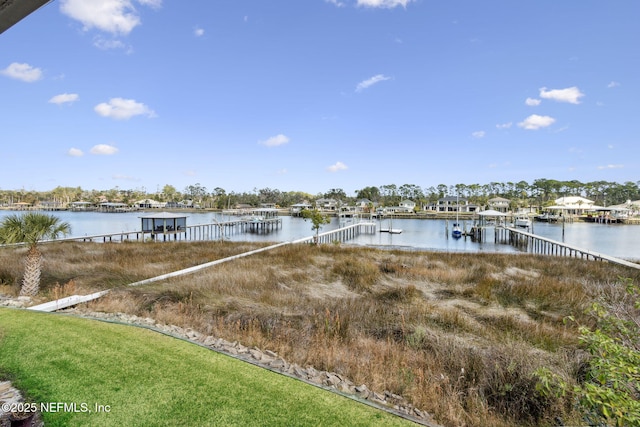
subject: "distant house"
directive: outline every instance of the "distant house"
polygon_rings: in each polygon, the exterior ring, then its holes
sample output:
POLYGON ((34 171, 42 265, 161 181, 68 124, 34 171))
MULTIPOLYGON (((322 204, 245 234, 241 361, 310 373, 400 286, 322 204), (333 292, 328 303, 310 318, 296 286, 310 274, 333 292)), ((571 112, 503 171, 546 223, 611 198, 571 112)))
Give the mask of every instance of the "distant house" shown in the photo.
POLYGON ((615 211, 616 210, 623 212, 626 212, 628 216, 636 216, 640 215, 640 200, 630 201, 632 200, 628 200, 622 204, 609 206, 610 209, 615 211))
POLYGON ((508 199, 500 197, 496 197, 488 200, 487 203, 488 209, 494 210, 500 212, 505 213, 509 211, 511 201, 508 199))
POLYGON ((294 216, 300 216, 302 211, 306 209, 311 209, 312 205, 306 201, 304 202, 291 205, 289 210, 291 215, 294 216))
POLYGON ((333 211, 337 210, 339 206, 339 202, 337 200, 329 198, 323 198, 316 200, 315 204, 317 209, 325 211, 333 211))
POLYGON ((416 204, 415 202, 411 200, 405 199, 399 203, 399 207, 407 210, 407 212, 412 212, 415 210, 416 204))
POLYGON ((555 200, 555 206, 547 207, 548 210, 560 210, 564 213, 574 215, 579 215, 583 214, 588 211, 593 211, 598 209, 599 207, 594 205, 594 201, 578 196, 568 196, 566 197, 562 197, 555 200))
POLYGON ((152 209, 156 208, 157 209, 165 207, 165 203, 162 203, 152 199, 143 199, 145 200, 141 200, 134 202, 133 206, 136 208, 141 209, 152 209))
POLYGON ((460 197, 452 196, 448 196, 437 200, 436 211, 439 212, 474 212, 478 210, 478 206, 473 204, 469 203, 468 199, 460 197))

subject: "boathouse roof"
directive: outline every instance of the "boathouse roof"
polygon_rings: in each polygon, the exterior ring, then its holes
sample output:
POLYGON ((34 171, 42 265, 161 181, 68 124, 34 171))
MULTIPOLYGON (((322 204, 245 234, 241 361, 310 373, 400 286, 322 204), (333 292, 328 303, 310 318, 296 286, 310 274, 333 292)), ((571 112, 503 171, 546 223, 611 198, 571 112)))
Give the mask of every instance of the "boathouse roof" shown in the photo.
POLYGON ((156 213, 140 216, 140 218, 147 219, 171 219, 184 218, 188 215, 181 214, 177 214, 168 212, 158 212, 160 213, 156 213))
POLYGON ((2 33, 15 24, 40 7, 49 2, 49 0, 23 0, 21 1, 0 1, 0 26, 0 33, 2 33))
POLYGON ((491 209, 487 210, 481 211, 477 213, 480 216, 489 216, 502 217, 506 216, 506 214, 502 212, 496 211, 498 210, 492 210, 491 209))

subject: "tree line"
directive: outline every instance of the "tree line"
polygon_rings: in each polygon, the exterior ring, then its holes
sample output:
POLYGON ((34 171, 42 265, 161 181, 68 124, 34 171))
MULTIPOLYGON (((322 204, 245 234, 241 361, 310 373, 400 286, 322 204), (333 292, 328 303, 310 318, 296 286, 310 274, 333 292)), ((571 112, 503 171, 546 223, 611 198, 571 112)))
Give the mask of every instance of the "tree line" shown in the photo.
POLYGON ((210 190, 199 183, 187 186, 181 191, 168 184, 154 192, 147 192, 144 188, 134 189, 85 190, 80 187, 57 187, 52 190, 42 192, 19 190, 0 190, 0 206, 5 206, 20 202, 26 202, 34 205, 43 202, 51 202, 65 204, 76 201, 85 201, 95 203, 103 201, 130 203, 148 198, 163 202, 179 202, 188 200, 204 208, 215 208, 219 209, 232 208, 240 204, 256 206, 266 203, 272 203, 284 208, 304 201, 312 202, 321 198, 333 198, 347 205, 363 198, 384 206, 396 206, 403 200, 408 199, 416 202, 419 206, 435 202, 441 198, 449 196, 459 196, 479 205, 486 205, 487 201, 494 197, 502 197, 512 201, 513 207, 524 206, 543 206, 560 197, 569 196, 580 196, 592 200, 598 205, 607 206, 624 203, 628 200, 640 200, 640 181, 619 183, 606 181, 596 181, 584 183, 576 180, 564 181, 540 178, 530 183, 525 181, 513 182, 492 182, 485 184, 458 184, 452 185, 440 184, 436 186, 424 187, 414 184, 370 186, 359 189, 349 196, 342 188, 333 188, 315 195, 301 191, 282 191, 270 188, 254 189, 249 192, 227 192, 224 188, 216 187, 210 190))

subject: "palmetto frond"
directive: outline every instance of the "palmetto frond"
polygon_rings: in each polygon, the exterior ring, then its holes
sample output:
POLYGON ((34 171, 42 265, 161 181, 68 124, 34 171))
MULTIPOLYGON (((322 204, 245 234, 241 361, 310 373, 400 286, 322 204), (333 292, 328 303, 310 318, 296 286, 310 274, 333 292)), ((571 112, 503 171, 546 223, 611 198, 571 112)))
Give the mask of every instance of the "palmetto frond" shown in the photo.
POLYGON ((6 217, 0 225, 0 240, 4 243, 25 243, 31 246, 45 239, 53 239, 70 232, 70 225, 66 222, 62 222, 56 216, 37 213, 29 213, 21 215, 11 215, 6 217))
POLYGON ((54 239, 62 235, 67 235, 70 231, 70 225, 66 222, 60 222, 60 219, 54 216, 38 213, 28 213, 21 215, 11 215, 5 218, 0 225, 0 243, 11 244, 20 243, 24 243, 28 245, 29 249, 25 265, 25 271, 20 294, 32 296, 37 294, 39 290, 42 260, 42 256, 37 247, 37 243, 46 239, 54 239))

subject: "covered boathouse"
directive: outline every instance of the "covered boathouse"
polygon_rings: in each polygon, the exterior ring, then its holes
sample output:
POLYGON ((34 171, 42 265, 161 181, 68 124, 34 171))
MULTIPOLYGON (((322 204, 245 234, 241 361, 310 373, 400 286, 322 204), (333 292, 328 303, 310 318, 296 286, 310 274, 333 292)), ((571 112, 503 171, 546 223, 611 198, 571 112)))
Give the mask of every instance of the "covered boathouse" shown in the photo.
POLYGON ((165 241, 173 235, 174 240, 178 240, 178 235, 184 233, 185 240, 187 231, 186 220, 186 215, 176 214, 165 212, 161 212, 140 217, 142 221, 142 232, 151 234, 152 239, 157 239, 161 235, 165 241))

